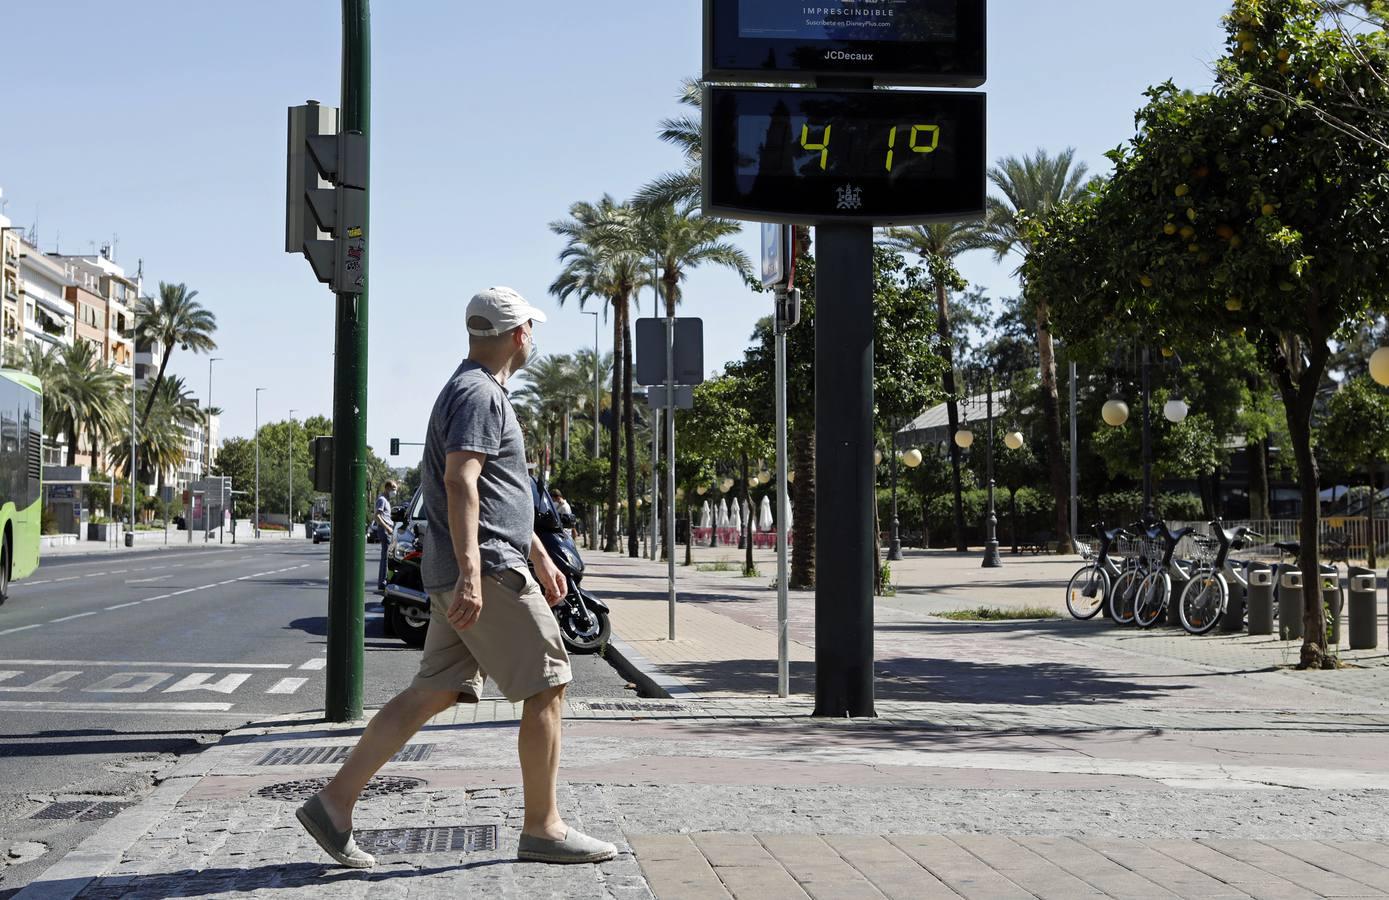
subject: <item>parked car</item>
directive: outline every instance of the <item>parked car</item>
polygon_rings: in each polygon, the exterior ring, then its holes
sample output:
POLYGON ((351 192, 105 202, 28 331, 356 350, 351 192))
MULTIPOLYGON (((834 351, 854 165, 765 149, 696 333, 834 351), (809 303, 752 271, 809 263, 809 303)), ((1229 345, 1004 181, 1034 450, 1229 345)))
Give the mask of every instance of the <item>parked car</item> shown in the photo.
POLYGON ((331 536, 331 527, 329 522, 320 522, 315 527, 313 533, 313 543, 318 544, 330 540, 331 536))

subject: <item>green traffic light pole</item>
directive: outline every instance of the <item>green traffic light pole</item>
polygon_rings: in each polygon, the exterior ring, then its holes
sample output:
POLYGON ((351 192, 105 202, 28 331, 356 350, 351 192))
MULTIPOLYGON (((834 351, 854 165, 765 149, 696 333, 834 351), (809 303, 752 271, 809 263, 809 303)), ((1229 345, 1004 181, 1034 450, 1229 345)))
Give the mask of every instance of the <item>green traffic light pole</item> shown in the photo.
MULTIPOLYGON (((336 300, 333 418, 334 446, 332 479, 334 516, 348 527, 334 528, 330 546, 330 563, 325 714, 327 721, 343 722, 361 718, 363 710, 365 542, 366 490, 366 445, 368 333, 368 294, 365 286, 360 294, 338 293, 336 300)), ((369 0, 343 0, 341 131, 361 131, 369 149, 370 135, 370 23, 369 0)), ((369 254, 370 227, 366 231, 369 254)))

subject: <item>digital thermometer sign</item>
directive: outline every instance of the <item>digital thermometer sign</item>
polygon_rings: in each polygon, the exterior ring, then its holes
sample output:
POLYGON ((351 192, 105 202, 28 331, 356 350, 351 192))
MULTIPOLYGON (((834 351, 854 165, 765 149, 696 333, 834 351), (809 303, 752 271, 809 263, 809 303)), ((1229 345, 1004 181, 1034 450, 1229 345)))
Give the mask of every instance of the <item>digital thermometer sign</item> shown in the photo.
POLYGON ((986 188, 985 95, 972 93, 861 91, 707 87, 705 96, 704 213, 760 221, 807 223, 842 221, 902 224, 963 219, 983 215, 986 188))
POLYGON ((872 78, 891 84, 946 87, 978 87, 986 76, 986 0, 705 0, 705 81, 807 82, 824 75, 872 78))

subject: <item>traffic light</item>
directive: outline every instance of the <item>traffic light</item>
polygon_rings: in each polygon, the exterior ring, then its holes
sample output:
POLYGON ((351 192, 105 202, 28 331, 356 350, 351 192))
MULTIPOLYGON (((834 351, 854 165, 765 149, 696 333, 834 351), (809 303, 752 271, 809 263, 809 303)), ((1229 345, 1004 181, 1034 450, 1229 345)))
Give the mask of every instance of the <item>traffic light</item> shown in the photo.
POLYGON ((389 455, 394 456, 398 456, 400 453, 401 442, 399 438, 390 438, 390 448, 389 455))
POLYGON ((310 442, 310 475, 315 491, 327 493, 332 491, 333 445, 333 438, 329 436, 314 437, 310 442))
POLYGON ((339 132, 339 110, 314 103, 289 108, 286 225, 286 252, 305 254, 320 282, 327 283, 337 293, 363 293, 366 285, 368 142, 361 132, 339 132))

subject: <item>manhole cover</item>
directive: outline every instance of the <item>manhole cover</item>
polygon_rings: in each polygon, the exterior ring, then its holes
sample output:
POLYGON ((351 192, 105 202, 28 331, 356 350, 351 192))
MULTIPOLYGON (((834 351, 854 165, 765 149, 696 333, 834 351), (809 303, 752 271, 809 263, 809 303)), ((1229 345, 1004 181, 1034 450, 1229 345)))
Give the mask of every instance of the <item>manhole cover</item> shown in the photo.
POLYGON ((497 827, 493 825, 459 826, 366 830, 356 831, 355 836, 359 845, 368 852, 377 855, 407 855, 437 853, 494 851, 497 846, 497 827))
MULTIPOLYGON (((290 802, 303 802, 321 790, 330 781, 329 777, 297 780, 270 785, 255 791, 256 795, 263 798, 290 802)), ((421 779, 397 776, 377 776, 369 781, 361 797, 367 799, 403 793, 420 788, 427 783, 421 779)))
POLYGON ((133 804, 117 802, 66 801, 51 803, 31 816, 32 819, 93 821, 109 819, 133 804))
MULTIPOLYGON (((258 766, 331 764, 338 765, 345 763, 353 748, 344 746, 325 746, 323 747, 293 747, 277 748, 270 751, 254 764, 258 766)), ((432 744, 415 744, 406 746, 392 758, 390 762, 419 762, 428 759, 432 750, 432 744)))

